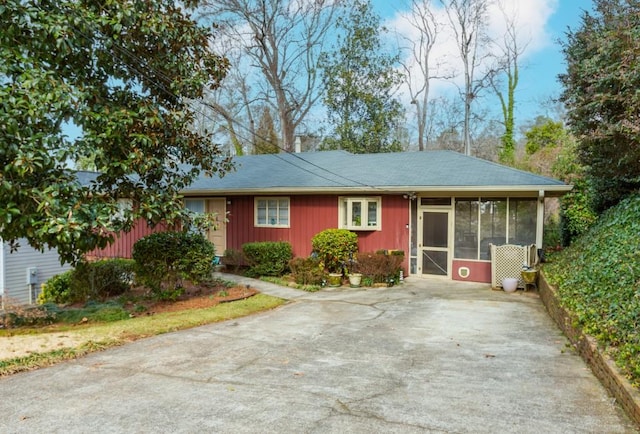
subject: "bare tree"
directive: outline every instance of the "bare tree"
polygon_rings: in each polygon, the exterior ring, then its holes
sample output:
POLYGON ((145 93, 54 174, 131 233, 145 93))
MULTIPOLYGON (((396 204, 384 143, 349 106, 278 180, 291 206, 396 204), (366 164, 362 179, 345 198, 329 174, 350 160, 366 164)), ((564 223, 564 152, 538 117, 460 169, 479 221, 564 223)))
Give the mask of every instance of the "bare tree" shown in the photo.
POLYGON ((493 70, 486 70, 479 73, 478 69, 484 65, 488 56, 484 49, 489 43, 487 32, 487 11, 490 0, 441 0, 446 12, 457 42, 460 58, 463 64, 464 82, 462 93, 464 104, 464 154, 471 155, 471 130, 472 103, 482 89, 488 87, 488 78, 493 70))
POLYGON ((433 11, 433 0, 412 0, 410 13, 407 18, 409 23, 417 32, 417 36, 403 38, 409 43, 409 60, 402 63, 405 74, 405 80, 411 100, 411 104, 415 107, 418 131, 418 148, 421 152, 427 148, 429 139, 428 129, 429 111, 429 102, 430 80, 438 78, 439 65, 433 65, 432 53, 441 25, 438 21, 433 11))
POLYGON ((317 74, 317 61, 333 22, 335 4, 334 0, 206 0, 202 10, 202 17, 210 17, 220 24, 218 31, 235 43, 249 63, 244 65, 233 65, 256 80, 252 96, 244 95, 248 103, 251 99, 260 106, 271 105, 277 114, 277 125, 280 129, 283 148, 287 151, 294 150, 295 131, 320 98, 319 78, 317 74))
POLYGON ((520 45, 520 36, 517 30, 517 10, 506 11, 505 1, 500 1, 498 5, 505 20, 506 28, 501 44, 496 44, 501 52, 498 61, 498 68, 490 78, 491 85, 500 101, 503 117, 504 133, 501 138, 501 148, 499 154, 500 161, 504 163, 513 163, 515 152, 516 142, 514 137, 515 133, 515 120, 514 116, 515 102, 515 93, 519 80, 519 59, 529 42, 520 45), (506 89, 502 88, 504 83, 499 78, 505 75, 506 83, 506 89))

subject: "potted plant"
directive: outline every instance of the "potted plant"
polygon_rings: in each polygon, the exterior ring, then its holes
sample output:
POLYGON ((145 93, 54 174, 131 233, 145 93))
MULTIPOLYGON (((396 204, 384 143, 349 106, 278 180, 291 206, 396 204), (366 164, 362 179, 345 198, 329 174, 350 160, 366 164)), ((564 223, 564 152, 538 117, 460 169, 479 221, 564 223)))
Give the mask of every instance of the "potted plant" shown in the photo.
POLYGON ((337 287, 341 286, 342 282, 342 273, 329 272, 329 276, 328 281, 328 286, 333 287, 337 287))
POLYGON ((356 288, 361 286, 362 274, 360 273, 354 272, 350 272, 349 275, 349 282, 351 287, 356 288))
POLYGON ((326 271, 329 273, 328 286, 340 286, 342 282, 342 278, 345 267, 349 260, 358 249, 358 238, 356 234, 344 229, 327 229, 313 236, 312 243, 312 248, 316 255, 321 259, 326 271))
POLYGON ((349 260, 348 271, 348 276, 350 285, 353 289, 361 286, 362 276, 356 256, 354 256, 349 260))

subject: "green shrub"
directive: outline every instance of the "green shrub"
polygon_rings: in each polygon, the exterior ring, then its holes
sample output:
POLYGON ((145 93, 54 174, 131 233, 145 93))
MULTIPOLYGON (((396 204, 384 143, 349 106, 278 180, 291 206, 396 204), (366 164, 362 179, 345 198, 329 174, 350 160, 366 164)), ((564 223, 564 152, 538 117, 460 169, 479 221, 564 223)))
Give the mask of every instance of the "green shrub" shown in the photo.
POLYGON ((302 285, 320 285, 324 279, 325 273, 320 259, 312 256, 313 257, 303 258, 299 257, 292 259, 289 263, 289 268, 296 283, 302 285))
POLYGON ((246 264, 246 260, 242 251, 234 249, 226 249, 222 258, 222 263, 228 271, 236 273, 246 264))
POLYGON ((169 231, 151 234, 140 239, 134 244, 132 256, 136 263, 136 275, 139 281, 150 288, 155 292, 159 292, 165 289, 174 289, 180 287, 183 279, 200 282, 210 277, 213 270, 213 265, 212 261, 215 255, 214 245, 201 234, 185 232, 173 232, 169 231))
POLYGON ((344 268, 349 261, 358 250, 358 238, 355 233, 344 229, 327 229, 315 235, 312 239, 312 246, 313 250, 318 256, 323 263, 325 268, 330 272, 337 273, 342 273, 344 268))
POLYGON ((55 275, 42 284, 40 293, 37 300, 39 304, 51 303, 62 304, 72 303, 77 301, 74 297, 71 291, 71 282, 73 270, 70 270, 63 273, 55 275))
POLYGON ((129 289, 134 277, 135 261, 128 259, 107 259, 94 262, 83 262, 78 265, 72 274, 71 285, 71 290, 77 300, 87 299, 90 300, 102 300, 106 298, 123 294, 129 289))
POLYGON ((561 215, 560 226, 563 246, 569 246, 573 240, 583 234, 594 224, 597 219, 597 215, 591 205, 591 196, 590 189, 586 181, 582 180, 575 180, 573 190, 565 195, 560 202, 561 206, 560 217, 561 215))
POLYGON ((292 257, 292 249, 290 244, 286 242, 256 242, 252 243, 247 243, 242 246, 242 250, 249 266, 249 274, 256 276, 280 276, 287 270, 288 264, 292 257))
POLYGON ((551 261, 543 266, 545 275, 550 283, 556 287, 559 300, 564 307, 575 315, 575 323, 584 332, 596 338, 599 344, 609 352, 634 385, 640 386, 640 247, 637 237, 640 232, 640 195, 622 202, 602 215, 597 222, 568 248, 554 255, 551 261))

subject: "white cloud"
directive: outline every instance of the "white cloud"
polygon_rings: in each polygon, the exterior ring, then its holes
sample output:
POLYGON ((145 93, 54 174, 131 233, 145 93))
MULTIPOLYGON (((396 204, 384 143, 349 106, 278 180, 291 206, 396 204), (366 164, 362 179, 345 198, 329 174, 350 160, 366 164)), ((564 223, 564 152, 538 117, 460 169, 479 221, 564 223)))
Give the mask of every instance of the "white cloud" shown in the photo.
MULTIPOLYGON (((552 44, 552 37, 547 28, 548 20, 558 7, 558 0, 498 0, 502 4, 501 8, 496 1, 490 7, 488 11, 487 35, 496 41, 502 41, 506 28, 505 20, 502 9, 512 18, 516 24, 519 39, 518 44, 525 49, 520 58, 521 67, 532 57, 552 44)), ((455 90, 454 84, 460 86, 463 81, 461 72, 462 68, 455 36, 451 29, 449 20, 443 8, 439 6, 439 2, 431 1, 438 6, 433 9, 440 27, 437 37, 437 42, 431 54, 431 64, 440 64, 440 70, 434 73, 442 75, 456 71, 456 77, 452 79, 432 81, 431 95, 436 96, 455 90)), ((402 10, 396 9, 396 13, 385 22, 385 26, 393 32, 398 33, 394 37, 398 44, 407 46, 407 41, 418 41, 419 31, 409 23, 409 9, 402 10)), ((410 56, 405 56, 403 62, 410 62, 410 56)), ((408 99, 408 93, 405 89, 403 93, 408 99)))

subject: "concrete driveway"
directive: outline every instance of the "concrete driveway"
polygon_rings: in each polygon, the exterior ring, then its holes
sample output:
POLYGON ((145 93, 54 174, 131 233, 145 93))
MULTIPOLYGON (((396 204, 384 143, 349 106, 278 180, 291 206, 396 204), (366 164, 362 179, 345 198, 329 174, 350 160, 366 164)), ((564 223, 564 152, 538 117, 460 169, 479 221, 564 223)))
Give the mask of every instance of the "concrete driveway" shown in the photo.
POLYGON ((329 290, 311 294, 254 281, 249 281, 264 292, 292 299, 290 304, 254 316, 155 337, 50 368, 0 379, 0 432, 157 433, 490 433, 620 433, 637 432, 550 320, 536 294, 492 292, 487 285, 415 280, 394 288, 329 290))

